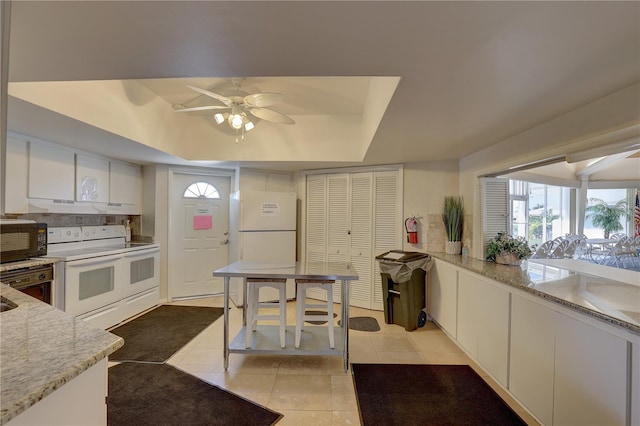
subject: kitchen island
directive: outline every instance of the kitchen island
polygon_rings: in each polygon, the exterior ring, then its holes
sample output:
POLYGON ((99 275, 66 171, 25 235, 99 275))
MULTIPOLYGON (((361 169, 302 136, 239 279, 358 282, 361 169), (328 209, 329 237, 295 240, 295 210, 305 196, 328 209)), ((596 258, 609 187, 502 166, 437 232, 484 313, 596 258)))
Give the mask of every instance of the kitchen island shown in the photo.
POLYGON ((0 424, 32 424, 39 419, 45 419, 48 424, 63 424, 71 418, 82 421, 88 419, 100 419, 100 424, 106 424, 106 391, 107 357, 124 344, 123 339, 105 331, 94 327, 59 310, 22 293, 4 284, 0 284, 0 296, 10 309, 0 313, 0 424))
POLYGON ((640 424, 640 338, 640 273, 613 268, 570 259, 539 259, 526 261, 520 266, 506 266, 464 256, 430 253, 435 260, 428 282, 428 313, 441 329, 506 391, 515 398, 544 425, 589 424, 640 424))
MULTIPOLYGON (((349 281, 358 279, 358 275, 350 263, 326 262, 296 262, 294 266, 284 266, 268 262, 246 261, 238 261, 213 272, 213 277, 224 277, 224 367, 227 371, 229 353, 244 353, 259 354, 263 353, 297 355, 322 354, 339 354, 343 356, 345 372, 348 370, 349 314, 349 281), (246 322, 232 343, 229 339, 229 289, 231 276, 243 278, 244 308, 246 313, 246 278, 300 279, 315 280, 341 280, 341 327, 336 328, 336 344, 334 349, 329 348, 328 344, 316 343, 321 340, 326 342, 326 338, 315 334, 308 344, 303 342, 299 348, 294 348, 292 335, 296 332, 293 327, 287 327, 287 347, 281 349, 277 339, 277 327, 271 326, 258 326, 256 331, 258 336, 255 347, 246 348, 245 343, 246 322)), ((310 327, 306 332, 310 332, 315 329, 310 327)))

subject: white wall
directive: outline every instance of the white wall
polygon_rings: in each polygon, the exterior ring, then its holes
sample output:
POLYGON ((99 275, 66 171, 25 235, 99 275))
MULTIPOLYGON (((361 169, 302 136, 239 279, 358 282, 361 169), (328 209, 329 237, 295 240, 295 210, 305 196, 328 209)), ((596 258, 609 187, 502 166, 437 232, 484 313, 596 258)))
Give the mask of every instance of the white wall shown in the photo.
POLYGON ((445 196, 455 196, 459 194, 459 184, 458 161, 440 161, 436 162, 409 163, 404 165, 404 217, 416 216, 419 222, 418 231, 418 244, 413 245, 408 243, 404 237, 403 250, 410 251, 444 251, 445 235, 441 215, 445 196))

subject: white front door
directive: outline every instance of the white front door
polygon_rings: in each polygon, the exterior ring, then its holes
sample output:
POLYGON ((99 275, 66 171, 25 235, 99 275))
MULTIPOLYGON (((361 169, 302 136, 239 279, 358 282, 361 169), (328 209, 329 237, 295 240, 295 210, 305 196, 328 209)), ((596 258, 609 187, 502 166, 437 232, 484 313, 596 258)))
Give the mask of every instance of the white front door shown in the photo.
POLYGON ((213 271, 228 264, 229 197, 230 187, 230 178, 226 177, 196 174, 173 173, 172 196, 170 212, 169 253, 168 265, 169 269, 169 300, 181 298, 215 294, 223 293, 223 278, 212 278, 213 271))

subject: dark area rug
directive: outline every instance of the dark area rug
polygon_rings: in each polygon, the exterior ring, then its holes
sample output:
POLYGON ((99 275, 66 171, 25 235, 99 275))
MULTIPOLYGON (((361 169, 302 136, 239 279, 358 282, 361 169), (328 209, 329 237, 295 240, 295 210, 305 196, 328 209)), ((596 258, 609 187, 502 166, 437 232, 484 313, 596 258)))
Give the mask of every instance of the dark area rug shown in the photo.
MULTIPOLYGON (((354 330, 371 332, 380 331, 380 327, 376 319, 372 317, 349 317, 349 329, 354 330)), ((341 321, 338 321, 338 325, 341 325, 341 321)))
MULTIPOLYGON (((304 312, 307 315, 319 315, 317 316, 323 315, 327 316, 327 311, 308 310, 304 312)), ((315 325, 320 325, 325 324, 328 322, 320 320, 318 321, 307 320, 306 323, 314 324, 315 325)), ((337 317, 337 313, 333 313, 333 318, 337 317)))
POLYGON ((108 373, 109 392, 107 408, 107 425, 112 426, 153 425, 236 425, 266 426, 276 424, 283 415, 265 408, 203 381, 166 364, 122 363, 109 368, 108 373))
POLYGON ((163 363, 181 348, 223 314, 223 308, 163 305, 123 325, 109 331, 121 337, 125 340, 124 346, 109 356, 109 361, 133 361, 163 363))
POLYGON ((508 426, 526 424, 476 372, 469 365, 408 365, 386 364, 351 364, 362 425, 422 425, 477 425, 508 426))

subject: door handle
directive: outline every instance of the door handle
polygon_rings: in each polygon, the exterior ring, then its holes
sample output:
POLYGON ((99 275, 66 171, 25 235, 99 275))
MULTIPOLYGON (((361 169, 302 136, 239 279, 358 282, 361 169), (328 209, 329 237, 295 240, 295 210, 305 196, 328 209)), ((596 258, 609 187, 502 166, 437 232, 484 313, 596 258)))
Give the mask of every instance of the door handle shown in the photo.
POLYGON ((221 240, 220 245, 226 245, 230 242, 228 241, 230 240, 226 239, 222 241, 221 240))

